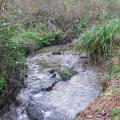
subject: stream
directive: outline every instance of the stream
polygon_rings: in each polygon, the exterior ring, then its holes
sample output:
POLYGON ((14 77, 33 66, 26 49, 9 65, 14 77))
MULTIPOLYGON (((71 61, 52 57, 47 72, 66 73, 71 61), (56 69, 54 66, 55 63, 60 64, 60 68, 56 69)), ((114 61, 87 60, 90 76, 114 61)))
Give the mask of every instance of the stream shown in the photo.
POLYGON ((73 50, 69 50, 65 51, 61 50, 62 51, 57 54, 52 54, 52 50, 46 50, 49 52, 41 52, 26 58, 26 63, 28 67, 27 77, 25 80, 25 86, 16 97, 17 104, 13 103, 10 107, 10 111, 5 114, 1 120, 73 120, 76 115, 81 111, 92 101, 100 94, 102 87, 99 77, 100 74, 95 67, 91 67, 88 63, 88 59, 86 55, 83 53, 74 52, 73 50), (63 80, 59 74, 58 75, 58 70, 62 67, 67 67, 73 70, 74 70, 78 72, 68 80, 63 80))

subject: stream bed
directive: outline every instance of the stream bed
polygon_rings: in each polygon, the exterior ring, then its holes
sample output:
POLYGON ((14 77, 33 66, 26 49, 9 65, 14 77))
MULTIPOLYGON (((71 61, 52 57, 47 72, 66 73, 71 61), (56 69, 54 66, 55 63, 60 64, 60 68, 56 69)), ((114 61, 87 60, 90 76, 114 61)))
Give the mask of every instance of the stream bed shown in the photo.
POLYGON ((21 89, 20 93, 16 96, 16 100, 17 104, 13 103, 10 107, 10 111, 5 114, 1 120, 73 120, 76 115, 81 111, 92 101, 100 94, 102 87, 99 77, 100 74, 95 67, 91 67, 88 63, 88 59, 86 55, 82 53, 75 52, 71 50, 66 51, 62 51, 58 53, 54 54, 49 50, 48 51, 48 52, 39 53, 33 56, 29 56, 26 60, 26 63, 28 67, 27 79, 26 77, 25 82, 25 87, 21 89), (68 80, 63 80, 59 74, 58 75, 58 70, 62 67, 67 67, 71 69, 76 71, 77 73, 68 80))

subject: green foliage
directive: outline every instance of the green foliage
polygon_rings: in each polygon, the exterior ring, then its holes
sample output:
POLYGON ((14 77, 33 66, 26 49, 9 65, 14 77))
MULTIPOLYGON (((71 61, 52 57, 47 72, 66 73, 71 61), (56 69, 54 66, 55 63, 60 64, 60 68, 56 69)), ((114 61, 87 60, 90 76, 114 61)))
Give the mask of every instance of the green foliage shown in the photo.
POLYGON ((112 68, 112 75, 114 75, 120 77, 120 67, 117 65, 113 65, 112 68))
POLYGON ((89 17, 87 16, 83 16, 80 21, 82 28, 87 28, 89 20, 89 17))
POLYGON ((21 43, 18 38, 17 40, 16 38, 18 34, 17 32, 18 30, 17 26, 13 24, 12 25, 10 24, 1 24, 2 27, 0 29, 1 34, 0 35, 0 44, 1 42, 0 51, 0 56, 4 63, 2 64, 6 64, 12 66, 17 65, 18 63, 22 64, 24 60, 24 54, 22 48, 22 47, 21 43))
POLYGON ((120 35, 120 20, 118 19, 111 21, 105 24, 99 25, 94 26, 90 31, 84 32, 82 36, 80 36, 75 44, 76 49, 85 51, 89 53, 90 53, 91 58, 101 56, 105 56, 111 53, 111 51, 112 47, 116 45, 116 42, 120 42, 116 40, 116 37, 119 33, 120 35))
POLYGON ((5 87, 5 77, 4 79, 3 75, 0 74, 0 91, 2 91, 5 87))
POLYGON ((67 3, 73 5, 76 3, 76 0, 66 0, 67 3))
POLYGON ((24 54, 22 44, 20 39, 16 39, 18 35, 19 31, 19 27, 18 26, 14 24, 10 24, 1 22, 0 27, 0 72, 1 74, 2 72, 2 76, 0 73, 0 91, 2 91, 4 89, 6 82, 7 81, 11 80, 10 76, 13 76, 10 74, 14 74, 13 72, 9 72, 9 71, 13 71, 15 68, 20 69, 21 69, 22 66, 23 68, 24 62, 24 54), (4 78, 3 76, 4 74, 4 78))
POLYGON ((87 28, 89 23, 89 17, 87 16, 83 16, 76 24, 74 30, 78 37, 81 33, 83 33, 84 30, 85 32, 87 28))
POLYGON ((111 112, 112 118, 113 120, 117 120, 120 119, 120 109, 118 108, 113 108, 111 112))
POLYGON ((36 27, 27 29, 23 29, 21 36, 25 39, 26 38, 27 39, 31 39, 38 43, 39 46, 44 46, 52 44, 52 42, 56 40, 61 36, 63 35, 63 34, 62 30, 56 27, 55 27, 52 29, 48 31, 44 30, 47 29, 47 25, 44 23, 39 23, 36 27))

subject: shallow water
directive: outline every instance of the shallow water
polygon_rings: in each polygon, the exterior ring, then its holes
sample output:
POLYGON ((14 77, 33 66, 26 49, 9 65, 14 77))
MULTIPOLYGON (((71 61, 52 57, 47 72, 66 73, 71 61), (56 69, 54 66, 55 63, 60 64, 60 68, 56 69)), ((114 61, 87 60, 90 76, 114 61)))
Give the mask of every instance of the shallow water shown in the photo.
POLYGON ((87 57, 82 54, 74 52, 75 51, 62 51, 62 55, 54 55, 50 52, 46 53, 40 53, 34 56, 31 56, 26 59, 26 63, 28 66, 28 77, 25 81, 25 83, 26 87, 22 89, 16 98, 19 104, 18 105, 14 104, 13 103, 10 107, 10 112, 6 113, 2 119, 3 120, 73 120, 76 115, 81 111, 92 101, 100 94, 101 88, 101 83, 99 79, 99 74, 101 73, 98 73, 96 68, 90 67, 87 63, 87 57), (65 81, 64 82, 61 78, 57 73, 57 71, 61 66, 66 66, 75 70, 79 73, 75 75, 69 80, 65 81), (54 70, 56 72, 52 73, 51 74, 50 70, 54 70), (86 69, 83 69, 85 65, 86 69), (56 75, 55 77, 52 75, 56 75))

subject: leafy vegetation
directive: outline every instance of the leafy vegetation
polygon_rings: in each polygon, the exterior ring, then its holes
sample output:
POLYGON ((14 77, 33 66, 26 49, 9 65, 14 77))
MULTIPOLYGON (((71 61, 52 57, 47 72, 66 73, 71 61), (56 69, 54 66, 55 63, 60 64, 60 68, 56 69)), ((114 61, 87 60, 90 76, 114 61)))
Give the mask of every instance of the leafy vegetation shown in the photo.
POLYGON ((12 79, 13 76, 14 78, 14 69, 21 69, 23 67, 24 63, 24 53, 21 41, 19 40, 21 39, 16 39, 17 35, 18 35, 19 29, 17 25, 13 24, 9 24, 5 23, 2 21, 0 25, 0 74, 1 72, 0 77, 0 92, 4 90, 2 89, 5 89, 5 84, 12 79))
POLYGON ((19 35, 23 37, 22 38, 26 40, 26 39, 30 39, 37 43, 38 45, 43 47, 44 46, 52 44, 52 42, 53 42, 59 38, 61 35, 61 38, 63 34, 62 30, 58 29, 60 28, 55 27, 50 30, 45 30, 47 29, 47 25, 44 23, 40 23, 36 26, 31 28, 25 29, 23 29, 21 34, 19 35))
POLYGON ((4 64, 3 65, 7 64, 5 65, 10 65, 12 66, 16 64, 17 63, 22 64, 24 60, 24 54, 22 50, 22 45, 19 40, 20 39, 15 39, 18 34, 17 31, 18 29, 16 25, 12 24, 12 25, 10 24, 6 25, 2 24, 1 26, 3 26, 0 30, 1 34, 0 35, 0 42, 1 44, 0 49, 1 47, 0 52, 0 58, 2 59, 1 62, 4 62, 0 65, 4 64))
POLYGON ((84 32, 82 36, 80 36, 75 44, 76 49, 81 50, 88 51, 86 52, 90 53, 91 58, 95 58, 95 57, 97 58, 99 56, 105 56, 110 54, 113 46, 116 46, 114 45, 120 43, 118 42, 116 37, 119 33, 120 35, 120 20, 118 19, 111 21, 105 24, 99 25, 95 25, 90 31, 84 32))

